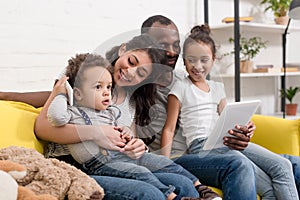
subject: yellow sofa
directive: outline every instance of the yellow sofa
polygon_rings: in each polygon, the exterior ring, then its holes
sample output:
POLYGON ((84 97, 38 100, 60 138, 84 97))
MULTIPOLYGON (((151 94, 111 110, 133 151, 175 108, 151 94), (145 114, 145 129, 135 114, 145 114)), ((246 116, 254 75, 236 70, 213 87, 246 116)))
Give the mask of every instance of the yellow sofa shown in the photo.
MULTIPOLYGON (((254 115, 251 120, 256 124, 256 129, 254 135, 251 140, 251 142, 258 144, 276 153, 281 154, 288 154, 293 155, 300 156, 300 119, 294 120, 285 119, 271 116, 259 115, 254 115)), ((222 195, 221 189, 212 188, 217 192, 222 195)))
POLYGON ((41 153, 44 153, 44 147, 46 143, 42 141, 37 139, 34 133, 34 126, 35 120, 39 113, 40 109, 35 108, 27 104, 18 102, 8 101, 0 101, 0 148, 7 147, 12 145, 15 146, 21 146, 35 149, 41 153))
MULTIPOLYGON (((46 143, 37 139, 34 133, 34 121, 41 110, 24 103, 7 101, 0 101, 0 148, 7 147, 13 145, 26 147, 35 149, 43 154, 44 150, 44 147, 46 143)), ((300 156, 300 119, 296 120, 291 120, 268 116, 260 115, 254 115, 252 118, 257 127, 251 141, 267 148, 276 153, 281 153, 300 156)), ((214 188, 218 193, 222 194, 220 190, 214 188)))

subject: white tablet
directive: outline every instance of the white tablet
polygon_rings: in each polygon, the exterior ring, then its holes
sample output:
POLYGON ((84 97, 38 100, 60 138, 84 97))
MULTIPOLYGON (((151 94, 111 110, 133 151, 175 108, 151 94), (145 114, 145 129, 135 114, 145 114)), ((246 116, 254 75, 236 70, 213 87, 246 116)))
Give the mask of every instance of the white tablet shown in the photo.
POLYGON ((251 101, 247 101, 228 103, 227 104, 221 113, 220 117, 218 119, 214 128, 208 138, 203 147, 204 150, 209 150, 215 148, 226 147, 223 143, 223 137, 227 135, 230 136, 230 135, 227 130, 234 129, 235 125, 246 125, 250 120, 252 116, 256 111, 258 107, 260 104, 260 100, 253 100, 251 101))

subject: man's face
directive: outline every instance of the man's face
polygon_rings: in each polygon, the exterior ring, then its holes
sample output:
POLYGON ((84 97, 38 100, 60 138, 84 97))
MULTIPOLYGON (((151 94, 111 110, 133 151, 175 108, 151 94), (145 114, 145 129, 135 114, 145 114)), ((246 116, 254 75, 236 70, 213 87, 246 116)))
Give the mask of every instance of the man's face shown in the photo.
POLYGON ((166 51, 167 61, 167 65, 174 69, 181 50, 180 45, 180 41, 179 34, 177 28, 173 23, 168 25, 165 25, 158 22, 155 22, 151 27, 148 32, 148 34, 149 34, 155 38, 162 48, 166 51))
POLYGON ((161 69, 162 75, 157 78, 157 83, 162 86, 166 86, 170 84, 172 80, 172 72, 175 68, 179 55, 181 51, 179 34, 177 28, 174 23, 167 25, 165 25, 158 22, 155 22, 148 31, 147 33, 156 39, 159 44, 161 48, 165 50, 166 58, 166 63, 164 63, 163 67, 165 68, 161 69))

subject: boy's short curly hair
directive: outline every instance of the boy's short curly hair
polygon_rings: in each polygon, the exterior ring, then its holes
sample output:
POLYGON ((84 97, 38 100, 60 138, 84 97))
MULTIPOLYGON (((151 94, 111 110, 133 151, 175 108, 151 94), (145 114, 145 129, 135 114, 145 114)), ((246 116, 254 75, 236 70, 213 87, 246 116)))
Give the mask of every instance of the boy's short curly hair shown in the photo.
POLYGON ((78 87, 81 83, 82 79, 80 75, 84 70, 89 68, 91 67, 100 66, 108 69, 112 67, 111 66, 108 60, 99 55, 95 54, 88 53, 84 53, 80 54, 76 54, 76 56, 68 60, 68 65, 66 68, 65 75, 69 77, 68 81, 73 89, 74 86, 78 87))

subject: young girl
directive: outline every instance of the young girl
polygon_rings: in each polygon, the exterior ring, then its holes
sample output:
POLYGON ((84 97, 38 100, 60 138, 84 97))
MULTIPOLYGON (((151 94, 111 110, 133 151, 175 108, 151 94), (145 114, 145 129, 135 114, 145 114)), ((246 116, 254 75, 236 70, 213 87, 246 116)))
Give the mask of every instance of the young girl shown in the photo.
MULTIPOLYGON (((246 156, 249 159, 256 165, 264 171, 271 177, 273 186, 277 199, 298 199, 298 197, 293 175, 292 167, 289 161, 276 154, 275 154, 260 146, 252 143, 243 151, 232 150, 226 147, 207 151, 201 150, 218 117, 226 104, 224 84, 205 79, 212 69, 214 63, 216 50, 213 39, 209 36, 210 30, 206 24, 201 26, 195 26, 191 31, 190 35, 185 41, 183 47, 183 56, 186 69, 189 75, 181 81, 177 81, 172 88, 168 96, 167 120, 163 129, 161 145, 161 151, 163 155, 168 156, 170 155, 171 146, 177 119, 179 118, 181 127, 184 129, 182 134, 186 137, 186 141, 188 148, 188 152, 192 154, 198 154, 200 158, 214 153, 229 154, 242 157, 246 156)), ((254 124, 247 124, 248 128, 254 124)))

